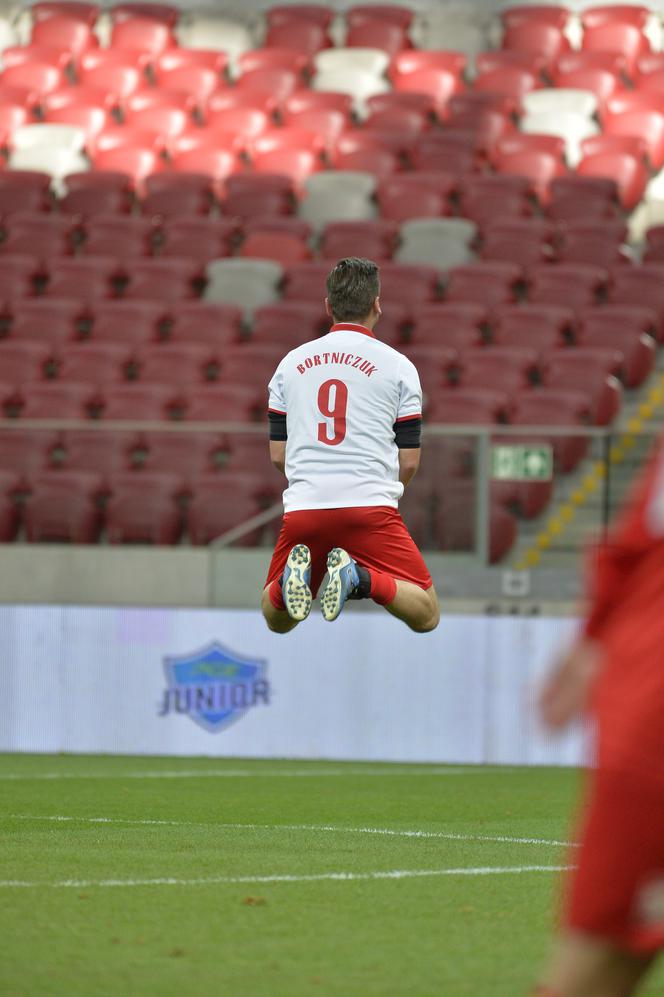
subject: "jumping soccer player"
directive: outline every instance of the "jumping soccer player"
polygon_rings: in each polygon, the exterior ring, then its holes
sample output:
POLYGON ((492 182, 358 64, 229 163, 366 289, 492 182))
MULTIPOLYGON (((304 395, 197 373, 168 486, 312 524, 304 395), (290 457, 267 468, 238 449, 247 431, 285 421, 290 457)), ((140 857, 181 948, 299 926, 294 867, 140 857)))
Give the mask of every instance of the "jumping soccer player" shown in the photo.
POLYGON ((282 528, 273 555, 262 599, 262 610, 269 629, 284 634, 306 618, 327 568, 328 579, 320 599, 324 619, 335 621, 347 599, 371 598, 418 633, 432 631, 440 621, 438 601, 428 569, 397 510, 398 500, 419 466, 422 400, 419 378, 413 363, 374 336, 373 330, 381 314, 378 265, 364 258, 342 259, 328 274, 325 308, 333 323, 329 334, 291 350, 279 365, 269 385, 270 458, 287 477, 282 528))
POLYGON ((595 725, 595 769, 589 770, 578 845, 571 859, 578 867, 567 877, 562 925, 544 987, 535 992, 543 997, 628 997, 633 994, 664 943, 664 445, 660 445, 650 466, 608 540, 597 551, 590 594, 590 610, 582 637, 552 672, 541 698, 541 712, 549 728, 562 728, 588 706, 595 725))

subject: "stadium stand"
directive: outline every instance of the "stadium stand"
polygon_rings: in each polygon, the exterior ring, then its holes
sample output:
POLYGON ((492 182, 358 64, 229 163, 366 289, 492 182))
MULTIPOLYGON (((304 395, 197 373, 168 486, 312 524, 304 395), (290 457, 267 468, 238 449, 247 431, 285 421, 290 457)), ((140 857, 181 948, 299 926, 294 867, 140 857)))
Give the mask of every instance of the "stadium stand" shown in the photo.
MULTIPOLYGON (((644 7, 589 8, 573 20, 565 7, 525 6, 504 9, 496 48, 460 29, 458 47, 438 45, 432 11, 430 40, 422 46, 424 15, 393 5, 354 6, 343 15, 318 5, 271 6, 253 30, 223 15, 181 13, 173 6, 116 5, 104 28, 96 4, 39 4, 27 9, 5 45, 0 83, 0 302, 0 377, 5 415, 26 418, 260 420, 266 380, 283 352, 327 328, 321 300, 329 263, 345 255, 366 255, 381 262, 385 311, 378 334, 420 363, 429 421, 453 424, 612 424, 625 399, 648 381, 664 331, 664 238, 657 217, 645 232, 645 250, 628 242, 633 216, 658 204, 656 178, 664 163, 663 61, 660 30, 644 7)), ((65 465, 28 478, 42 463, 44 434, 0 432, 0 535, 5 539, 177 543, 183 535, 202 544, 260 507, 265 495, 246 479, 246 504, 230 501, 229 476, 270 474, 247 443, 253 465, 239 470, 237 448, 218 481, 207 458, 220 435, 149 437, 143 463, 126 463, 126 439, 104 431, 99 464, 83 438, 68 437, 65 465), (24 506, 12 499, 19 486, 31 490, 24 506), (106 507, 93 498, 113 482, 106 507), (190 508, 177 506, 185 478, 190 508), (179 485, 162 477, 174 468, 179 485)), ((518 516, 536 516, 550 500, 551 488, 501 487, 492 497, 491 556, 496 561, 514 545, 518 516)), ((467 493, 444 496, 438 486, 435 515, 419 516, 419 537, 446 550, 472 547, 467 493)), ((568 473, 584 458, 587 440, 555 438, 556 473, 568 473)), ((461 451, 450 444, 441 464, 461 451)))

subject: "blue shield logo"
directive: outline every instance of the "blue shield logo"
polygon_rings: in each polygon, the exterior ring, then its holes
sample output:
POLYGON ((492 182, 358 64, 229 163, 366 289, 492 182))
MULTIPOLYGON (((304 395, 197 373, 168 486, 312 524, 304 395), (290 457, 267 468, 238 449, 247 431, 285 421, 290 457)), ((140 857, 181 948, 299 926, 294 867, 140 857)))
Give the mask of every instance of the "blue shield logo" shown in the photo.
POLYGON ((164 668, 168 686, 160 713, 161 717, 171 712, 186 714, 207 731, 218 732, 243 716, 250 709, 258 705, 269 705, 270 688, 266 676, 266 661, 247 658, 225 648, 214 640, 204 648, 187 655, 164 658, 164 668))

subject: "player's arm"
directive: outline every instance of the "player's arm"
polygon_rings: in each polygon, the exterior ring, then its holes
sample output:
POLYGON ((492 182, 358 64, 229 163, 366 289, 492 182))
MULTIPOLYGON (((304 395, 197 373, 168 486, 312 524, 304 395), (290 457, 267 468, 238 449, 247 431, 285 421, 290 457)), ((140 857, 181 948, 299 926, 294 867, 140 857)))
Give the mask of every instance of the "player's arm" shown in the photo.
POLYGON ((421 449, 421 433, 422 421, 419 413, 412 416, 407 416, 397 419, 393 427, 398 452, 399 470, 399 479, 405 488, 419 469, 421 449))
POLYGON ((270 440, 269 447, 270 458, 272 463, 281 473, 285 474, 285 464, 286 442, 270 440))
POLYGON ((400 448, 398 452, 399 466, 399 479, 405 488, 414 476, 419 467, 421 451, 419 447, 415 448, 400 448))

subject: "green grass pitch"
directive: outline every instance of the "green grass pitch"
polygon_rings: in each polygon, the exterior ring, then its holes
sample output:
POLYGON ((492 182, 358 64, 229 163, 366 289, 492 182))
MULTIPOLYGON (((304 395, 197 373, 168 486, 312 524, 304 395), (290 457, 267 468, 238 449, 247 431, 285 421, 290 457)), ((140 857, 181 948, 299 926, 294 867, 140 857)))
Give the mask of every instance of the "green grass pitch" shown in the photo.
MULTIPOLYGON (((117 995, 287 997, 378 995, 525 997, 546 951, 558 874, 550 870, 565 863, 568 817, 579 782, 571 770, 107 757, 53 757, 0 755, 0 939, 0 994, 11 997, 117 995)), ((644 995, 662 994, 664 975, 660 970, 643 990, 644 995)))

